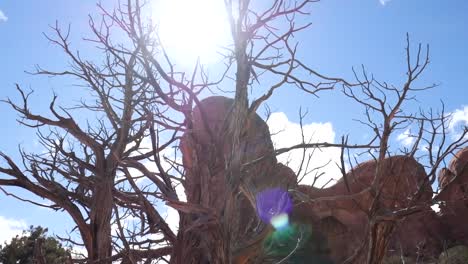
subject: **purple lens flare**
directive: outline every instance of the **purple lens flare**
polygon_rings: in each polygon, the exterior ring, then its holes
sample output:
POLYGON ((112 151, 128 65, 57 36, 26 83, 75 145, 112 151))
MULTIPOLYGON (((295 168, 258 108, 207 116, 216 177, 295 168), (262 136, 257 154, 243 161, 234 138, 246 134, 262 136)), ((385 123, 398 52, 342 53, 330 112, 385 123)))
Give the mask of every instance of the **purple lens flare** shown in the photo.
POLYGON ((265 222, 273 225, 276 229, 284 227, 288 225, 288 216, 292 209, 292 200, 288 192, 280 188, 275 188, 271 189, 267 189, 258 193, 256 199, 257 212, 261 220, 265 222))

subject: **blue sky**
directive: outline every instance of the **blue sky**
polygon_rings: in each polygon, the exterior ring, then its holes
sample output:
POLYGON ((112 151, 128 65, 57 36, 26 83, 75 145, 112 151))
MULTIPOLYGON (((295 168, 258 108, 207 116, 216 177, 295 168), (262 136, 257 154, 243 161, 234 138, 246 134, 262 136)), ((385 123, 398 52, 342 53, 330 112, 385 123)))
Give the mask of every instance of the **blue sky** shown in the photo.
MULTIPOLYGON (((313 24, 308 31, 298 36, 303 60, 309 65, 327 75, 352 78, 351 68, 363 64, 380 79, 400 85, 405 77, 405 33, 409 33, 413 43, 431 44, 431 63, 420 84, 440 83, 440 87, 419 96, 419 101, 409 107, 440 107, 439 100, 445 101, 447 111, 454 112, 468 105, 468 76, 467 72, 468 54, 468 15, 468 2, 463 0, 442 1, 428 0, 328 0, 313 5, 309 19, 313 24)), ((0 98, 18 98, 14 86, 15 82, 36 91, 31 107, 39 112, 47 107, 52 90, 61 95, 61 103, 77 100, 80 94, 72 80, 60 80, 28 75, 24 71, 33 70, 35 64, 54 69, 62 69, 68 65, 65 56, 44 38, 43 32, 50 32, 49 27, 57 20, 63 25, 72 24, 72 44, 89 56, 99 56, 89 49, 89 45, 82 46, 81 36, 89 35, 88 26, 88 14, 98 15, 95 0, 67 1, 53 0, 31 1, 0 0, 0 98)), ((321 93, 318 99, 290 89, 279 89, 268 104, 274 112, 284 112, 291 123, 298 122, 297 114, 300 106, 308 110, 307 123, 331 123, 337 139, 343 132, 361 136, 360 127, 351 119, 360 117, 363 110, 352 105, 350 101, 332 92, 321 93)), ((72 225, 69 219, 61 213, 35 207, 19 202, 0 193, 0 233, 13 225, 21 227, 33 224, 47 226, 52 232, 63 235, 72 225)), ((19 144, 30 150, 40 151, 32 130, 20 127, 16 122, 17 115, 4 104, 0 104, 2 120, 0 150, 18 159, 17 150, 19 144)), ((459 112, 462 120, 468 120, 468 113, 459 112)), ((106 0, 105 5, 114 1, 106 0)))

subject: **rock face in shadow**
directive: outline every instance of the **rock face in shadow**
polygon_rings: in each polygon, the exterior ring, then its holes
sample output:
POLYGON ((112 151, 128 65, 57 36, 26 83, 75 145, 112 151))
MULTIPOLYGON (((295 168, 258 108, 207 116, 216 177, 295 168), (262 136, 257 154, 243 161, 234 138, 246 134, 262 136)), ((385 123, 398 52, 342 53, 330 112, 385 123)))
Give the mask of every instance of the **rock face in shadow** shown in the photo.
POLYGON ((242 170, 234 175, 240 183, 241 188, 235 194, 229 193, 229 173, 227 169, 232 153, 232 144, 227 133, 227 119, 234 101, 226 97, 216 96, 203 99, 193 111, 192 122, 192 129, 185 132, 181 139, 180 148, 183 155, 183 163, 185 170, 185 180, 184 184, 187 200, 191 204, 198 205, 212 214, 225 217, 224 220, 201 219, 190 214, 182 214, 179 226, 181 230, 178 235, 178 240, 184 242, 177 247, 181 254, 185 254, 192 259, 203 259, 204 255, 211 254, 210 249, 219 245, 213 244, 223 236, 228 237, 229 241, 223 251, 229 250, 233 254, 234 261, 239 263, 262 257, 261 243, 271 230, 269 223, 263 223, 257 216, 257 208, 255 208, 255 194, 270 188, 280 188, 286 190, 296 188, 296 176, 291 169, 277 162, 267 124, 257 115, 253 115, 244 128, 240 141, 243 143, 242 158, 242 170), (213 226, 202 231, 192 228, 199 225, 203 221, 213 221, 213 226), (198 252, 185 252, 185 248, 191 248, 193 244, 200 244, 198 252), (229 206, 234 209, 228 211, 234 212, 227 217, 224 210, 229 206), (229 234, 225 236, 225 230, 229 230, 229 234), (254 164, 246 165, 258 159, 254 164))
POLYGON ((467 225, 468 214, 468 147, 457 152, 447 168, 442 169, 439 175, 439 179, 441 190, 438 199, 441 203, 440 207, 441 217, 448 227, 450 233, 451 243, 468 245, 468 223, 467 225))
MULTIPOLYGON (((186 179, 186 184, 189 185, 198 183, 200 179, 197 177, 192 177, 193 171, 197 167, 206 167, 216 174, 220 174, 209 179, 216 185, 223 178, 226 166, 226 160, 229 160, 231 153, 231 142, 226 142, 225 138, 226 134, 226 120, 231 110, 233 99, 220 96, 212 96, 201 101, 201 105, 196 107, 193 112, 193 125, 192 130, 184 134, 182 138, 180 147, 183 155, 183 160, 184 166, 187 172, 186 179)), ((273 186, 282 186, 287 188, 288 184, 292 186, 296 184, 296 178, 293 172, 285 166, 277 162, 276 158, 273 154, 274 149, 267 124, 257 115, 254 115, 248 123, 248 127, 240 140, 244 142, 243 158, 246 163, 260 158, 262 159, 251 166, 246 166, 243 172, 242 178, 248 181, 255 189, 260 190, 273 186), (282 177, 277 174, 284 174, 289 176, 282 177)))
MULTIPOLYGON (((323 229, 327 235, 332 257, 338 264, 348 258, 363 242, 368 220, 368 211, 373 200, 369 187, 372 183, 376 168, 376 161, 369 161, 360 164, 351 170, 346 176, 346 181, 344 177, 333 186, 323 189, 318 189, 308 186, 299 186, 299 190, 306 195, 308 202, 298 206, 298 210, 308 211, 319 217, 321 225, 325 224, 331 227, 323 229)), ((391 211, 405 208, 412 205, 428 203, 432 195, 432 190, 429 184, 425 184, 426 174, 422 166, 412 158, 404 156, 396 156, 385 159, 382 165, 384 182, 380 198, 385 210, 391 211)), ((409 256, 414 256, 418 250, 418 246, 424 248, 420 254, 428 255, 441 250, 443 240, 430 234, 438 234, 442 227, 435 214, 430 209, 428 204, 427 212, 415 214, 407 218, 398 226, 388 247, 390 251, 402 251, 409 256)))
MULTIPOLYGON (((258 220, 254 201, 255 193, 270 188, 281 188, 289 191, 294 201, 294 206, 290 215, 290 223, 301 227, 301 230, 310 230, 312 234, 298 251, 305 255, 295 255, 295 263, 308 263, 315 257, 329 263, 330 258, 335 263, 340 263, 352 255, 364 241, 368 222, 368 211, 373 200, 370 189, 376 170, 376 161, 368 161, 355 166, 345 177, 329 188, 319 189, 309 186, 296 185, 297 177, 289 167, 277 162, 268 127, 259 116, 255 115, 248 123, 241 139, 245 144, 243 155, 244 164, 254 162, 242 171, 242 182, 254 195, 249 198, 239 195, 236 214, 232 218, 232 224, 237 228, 231 238, 231 250, 234 263, 268 263, 264 255, 265 243, 274 232, 272 228, 258 220)), ((436 258, 448 243, 454 245, 468 243, 468 205, 465 198, 468 194, 468 147, 456 154, 449 167, 442 170, 439 176, 440 185, 444 187, 437 199, 443 203, 438 214, 429 208, 433 193, 424 168, 415 159, 405 156, 395 156, 385 159, 381 165, 384 179, 380 198, 381 210, 393 211, 416 205, 425 205, 425 210, 408 216, 398 223, 388 246, 388 256, 402 255, 410 259, 436 258)), ((225 141, 226 121, 234 100, 215 95, 204 100, 193 111, 193 129, 183 135, 180 146, 183 156, 183 162, 186 172, 185 188, 188 201, 211 209, 217 213, 223 212, 227 197, 226 166, 232 151, 230 142, 225 141)), ((181 219, 181 227, 193 225, 187 216, 181 219)))

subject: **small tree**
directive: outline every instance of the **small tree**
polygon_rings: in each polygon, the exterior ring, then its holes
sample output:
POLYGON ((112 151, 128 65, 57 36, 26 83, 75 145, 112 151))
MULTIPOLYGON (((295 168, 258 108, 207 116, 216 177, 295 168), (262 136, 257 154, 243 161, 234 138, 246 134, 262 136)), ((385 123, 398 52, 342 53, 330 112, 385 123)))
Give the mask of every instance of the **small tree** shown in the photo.
POLYGON ((22 236, 15 236, 10 242, 0 246, 0 263, 7 264, 30 264, 34 263, 41 264, 60 264, 67 263, 70 259, 70 249, 64 248, 58 240, 53 237, 47 235, 47 228, 43 228, 39 226, 36 227, 30 226, 29 230, 23 232, 22 236))

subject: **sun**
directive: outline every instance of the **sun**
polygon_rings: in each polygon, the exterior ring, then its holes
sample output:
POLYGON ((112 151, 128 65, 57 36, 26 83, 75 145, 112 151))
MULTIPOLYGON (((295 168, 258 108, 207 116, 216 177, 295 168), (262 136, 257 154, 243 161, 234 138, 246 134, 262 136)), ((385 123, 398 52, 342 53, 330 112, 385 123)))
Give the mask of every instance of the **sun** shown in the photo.
POLYGON ((162 44, 169 54, 176 60, 178 64, 186 65, 194 65, 198 58, 202 64, 210 64, 220 60, 221 56, 219 53, 229 44, 231 39, 230 30, 223 1, 217 0, 158 0, 155 6, 154 19, 158 26, 159 30, 159 35, 162 44))

